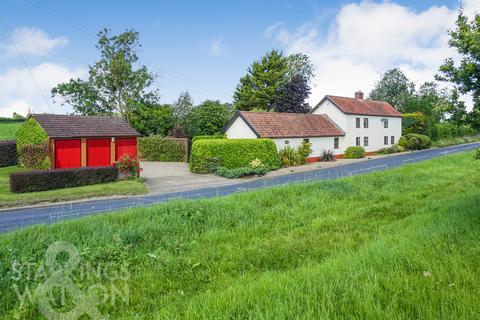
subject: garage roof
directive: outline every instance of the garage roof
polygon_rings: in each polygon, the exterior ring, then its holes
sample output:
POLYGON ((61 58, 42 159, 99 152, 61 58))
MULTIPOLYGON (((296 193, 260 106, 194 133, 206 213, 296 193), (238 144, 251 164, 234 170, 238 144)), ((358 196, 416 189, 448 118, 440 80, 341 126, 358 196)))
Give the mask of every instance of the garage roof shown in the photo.
POLYGON ((139 133, 130 126, 126 121, 121 118, 116 117, 96 116, 61 115, 56 114, 33 114, 32 116, 42 127, 50 138, 77 138, 100 137, 126 137, 139 136, 139 133))
POLYGON ((336 125, 327 115, 319 114, 280 113, 272 112, 251 112, 239 111, 232 119, 225 130, 240 116, 258 137, 263 138, 298 138, 321 137, 344 136, 345 132, 336 125))

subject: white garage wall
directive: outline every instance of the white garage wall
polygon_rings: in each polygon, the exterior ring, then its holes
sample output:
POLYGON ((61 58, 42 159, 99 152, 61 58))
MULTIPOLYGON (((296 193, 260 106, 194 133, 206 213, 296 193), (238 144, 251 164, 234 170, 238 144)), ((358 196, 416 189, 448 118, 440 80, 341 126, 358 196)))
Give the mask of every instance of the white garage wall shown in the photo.
POLYGON ((240 117, 237 117, 237 118, 228 129, 226 132, 227 138, 232 139, 253 139, 257 138, 256 134, 252 131, 245 121, 240 117))

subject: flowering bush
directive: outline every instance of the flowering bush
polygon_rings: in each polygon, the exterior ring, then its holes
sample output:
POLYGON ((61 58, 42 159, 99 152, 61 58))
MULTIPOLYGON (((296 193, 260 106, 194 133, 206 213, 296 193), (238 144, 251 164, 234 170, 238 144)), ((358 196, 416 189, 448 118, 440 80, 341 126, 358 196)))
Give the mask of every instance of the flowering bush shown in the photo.
POLYGON ((119 173, 123 174, 129 177, 137 178, 140 177, 140 173, 143 169, 141 168, 138 159, 127 154, 124 154, 115 164, 119 171, 119 173))

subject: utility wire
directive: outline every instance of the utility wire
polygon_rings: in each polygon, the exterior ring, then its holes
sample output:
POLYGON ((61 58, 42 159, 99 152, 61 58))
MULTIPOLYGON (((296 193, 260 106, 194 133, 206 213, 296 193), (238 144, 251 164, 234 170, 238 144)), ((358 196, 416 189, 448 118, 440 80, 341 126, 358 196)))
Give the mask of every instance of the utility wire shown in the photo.
POLYGON ((48 100, 42 90, 32 71, 27 62, 21 53, 15 42, 11 36, 7 27, 3 20, 3 19, 0 18, 0 22, 2 25, 6 33, 7 37, 16 51, 21 60, 28 71, 28 72, 36 86, 43 99, 48 107, 53 114, 54 112, 48 100))

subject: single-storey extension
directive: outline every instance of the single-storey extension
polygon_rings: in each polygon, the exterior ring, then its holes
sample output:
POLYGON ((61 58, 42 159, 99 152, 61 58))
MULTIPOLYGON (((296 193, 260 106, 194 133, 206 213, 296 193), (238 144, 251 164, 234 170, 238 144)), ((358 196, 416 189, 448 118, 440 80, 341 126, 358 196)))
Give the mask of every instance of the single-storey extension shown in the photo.
POLYGON ((137 142, 138 132, 131 127, 125 120, 115 117, 82 116, 72 115, 42 114, 34 114, 29 116, 35 119, 47 134, 50 147, 51 157, 52 169, 84 167, 107 166, 111 165, 123 155, 128 154, 136 157, 137 153, 137 142))
POLYGON ((304 140, 308 140, 312 145, 313 151, 309 160, 314 161, 319 160, 322 150, 332 150, 337 157, 341 157, 349 146, 361 146, 365 148, 367 154, 372 154, 380 149, 396 144, 401 136, 402 128, 402 121, 401 114, 387 102, 370 100, 365 100, 361 91, 357 91, 354 98, 342 97, 329 95, 325 96, 309 114, 299 114, 264 112, 237 112, 224 129, 228 138, 270 138, 274 140, 279 150, 286 145, 297 147, 304 140))

